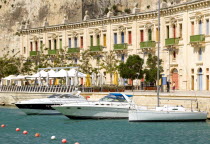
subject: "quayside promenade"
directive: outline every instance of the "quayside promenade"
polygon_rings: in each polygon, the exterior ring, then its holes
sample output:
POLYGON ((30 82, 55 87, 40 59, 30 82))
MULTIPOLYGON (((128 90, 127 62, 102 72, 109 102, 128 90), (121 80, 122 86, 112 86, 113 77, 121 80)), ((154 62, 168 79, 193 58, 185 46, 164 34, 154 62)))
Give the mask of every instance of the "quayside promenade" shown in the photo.
MULTIPOLYGON (((175 90, 177 91, 171 91, 170 93, 164 92, 160 92, 160 105, 177 105, 181 106, 181 105, 189 109, 204 111, 207 111, 209 114, 208 113, 208 118, 210 118, 210 93, 209 91, 179 91, 175 90)), ((14 105, 15 102, 28 99, 40 98, 44 98, 56 92, 0 92, 0 104, 10 105, 14 105)), ((156 94, 157 95, 155 91, 146 91, 138 90, 130 91, 132 90, 127 90, 123 93, 134 95, 133 100, 137 105, 145 106, 149 108, 153 108, 156 106, 157 98, 156 94)), ((85 91, 81 92, 82 96, 87 97, 88 95, 88 100, 93 101, 99 100, 101 98, 109 93, 110 92, 94 92, 90 91, 85 91)), ((65 90, 64 92, 61 93, 65 93, 65 90)))

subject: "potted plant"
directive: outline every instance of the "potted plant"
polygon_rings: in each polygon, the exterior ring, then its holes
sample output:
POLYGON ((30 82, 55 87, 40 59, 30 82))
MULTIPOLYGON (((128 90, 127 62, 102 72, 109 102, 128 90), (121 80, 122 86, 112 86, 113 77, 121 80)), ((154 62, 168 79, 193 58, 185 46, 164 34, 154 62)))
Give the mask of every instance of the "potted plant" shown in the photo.
POLYGON ((102 87, 101 87, 103 92, 109 92, 109 86, 107 85, 102 85, 102 87))
POLYGON ((111 92, 116 92, 117 90, 117 86, 115 85, 110 85, 109 90, 111 92))
POLYGON ((97 86, 93 86, 93 92, 100 92, 101 87, 97 86))
POLYGON ((122 85, 118 86, 117 87, 118 92, 124 92, 125 91, 125 87, 122 85))

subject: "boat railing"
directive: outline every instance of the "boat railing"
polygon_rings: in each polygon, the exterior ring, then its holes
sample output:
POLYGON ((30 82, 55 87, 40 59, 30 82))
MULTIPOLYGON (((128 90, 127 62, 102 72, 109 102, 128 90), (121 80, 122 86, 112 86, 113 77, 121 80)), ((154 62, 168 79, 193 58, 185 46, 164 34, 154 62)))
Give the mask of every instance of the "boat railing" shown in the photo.
POLYGON ((35 93, 43 93, 47 92, 52 93, 66 93, 74 91, 76 88, 80 91, 85 92, 92 92, 93 90, 93 88, 91 87, 76 86, 70 85, 71 86, 61 85, 54 85, 44 86, 28 85, 21 86, 11 85, 0 85, 0 92, 18 92, 35 93))

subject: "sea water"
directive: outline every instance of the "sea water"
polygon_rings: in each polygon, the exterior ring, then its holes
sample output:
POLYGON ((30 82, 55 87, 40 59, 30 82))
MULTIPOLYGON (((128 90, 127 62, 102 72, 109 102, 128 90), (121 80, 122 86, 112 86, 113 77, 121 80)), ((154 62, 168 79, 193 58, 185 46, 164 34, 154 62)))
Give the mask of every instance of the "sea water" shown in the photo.
POLYGON ((16 108, 0 107, 0 125, 4 124, 7 126, 3 128, 0 126, 0 144, 61 144, 62 139, 67 139, 67 144, 73 144, 78 141, 81 144, 210 144, 210 121, 202 122, 128 122, 128 120, 72 120, 62 115, 26 115, 20 110, 16 108), (34 137, 35 133, 39 133, 42 135, 39 137, 34 137), (29 131, 27 135, 21 134, 25 130, 29 131), (55 136, 57 140, 51 140, 51 136, 55 136), (22 129, 17 133, 16 128, 22 129))

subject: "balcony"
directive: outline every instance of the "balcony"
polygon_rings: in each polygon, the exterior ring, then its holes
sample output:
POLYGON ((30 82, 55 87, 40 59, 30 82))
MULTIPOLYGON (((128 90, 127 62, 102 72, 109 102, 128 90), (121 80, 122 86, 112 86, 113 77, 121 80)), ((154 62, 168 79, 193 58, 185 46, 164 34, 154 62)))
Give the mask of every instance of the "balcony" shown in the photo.
POLYGON ((79 53, 80 52, 80 48, 68 48, 68 53, 79 53))
POLYGON ((100 46, 90 46, 90 50, 91 52, 95 52, 102 51, 102 46, 98 45, 100 46))
POLYGON ((38 51, 30 51, 30 56, 37 56, 38 55, 38 51))
POLYGON ((145 42, 140 42, 140 48, 154 48, 156 46, 156 42, 154 41, 143 41, 145 42))
POLYGON ((48 54, 50 55, 54 55, 58 54, 58 50, 48 50, 48 54))
POLYGON ((205 35, 201 35, 203 34, 199 35, 196 35, 190 36, 190 42, 193 43, 204 42, 205 40, 205 35))
POLYGON ((127 49, 127 43, 122 43, 124 44, 114 44, 114 50, 123 50, 127 49))
POLYGON ((169 39, 165 39, 165 46, 167 46, 178 45, 179 43, 179 38, 167 38, 169 39))

